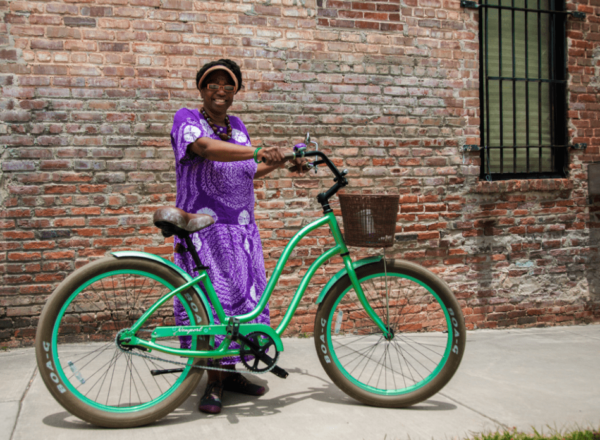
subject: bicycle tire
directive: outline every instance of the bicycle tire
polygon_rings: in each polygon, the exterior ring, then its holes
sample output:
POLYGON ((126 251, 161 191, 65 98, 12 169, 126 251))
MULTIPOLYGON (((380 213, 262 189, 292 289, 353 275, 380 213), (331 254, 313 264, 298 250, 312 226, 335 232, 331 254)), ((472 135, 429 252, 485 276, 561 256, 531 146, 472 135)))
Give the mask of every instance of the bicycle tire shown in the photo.
POLYGON ((431 272, 416 264, 401 260, 382 261, 356 268, 357 277, 371 306, 384 323, 395 331, 392 340, 385 340, 382 332, 368 316, 354 291, 348 275, 343 276, 332 286, 319 306, 316 316, 314 340, 320 362, 331 380, 348 395, 365 404, 382 407, 408 407, 429 398, 443 388, 450 380, 459 366, 465 349, 466 335, 463 316, 458 302, 445 282, 431 272))
MULTIPOLYGON (((149 424, 165 416, 180 405, 194 391, 204 371, 193 365, 206 365, 203 359, 184 358, 159 352, 149 353, 133 348, 142 354, 186 363, 185 367, 138 356, 117 347, 116 340, 117 333, 132 324, 149 306, 166 293, 185 284, 185 280, 173 270, 157 262, 136 258, 117 258, 110 256, 91 263, 73 272, 56 289, 50 297, 41 315, 36 336, 36 358, 41 377, 54 398, 68 411, 81 419, 100 427, 123 428, 149 424), (172 369, 182 367, 183 372, 152 376, 151 370, 172 369), (117 403, 116 393, 121 385, 117 403)), ((207 312, 197 294, 190 289, 178 295, 191 324, 208 321, 207 312)), ((156 310, 138 333, 149 339, 152 330, 162 325, 174 325, 173 302, 169 300, 156 310)), ((193 337, 190 348, 208 349, 208 337, 193 337)), ((175 337, 158 342, 179 348, 179 339, 175 337)))

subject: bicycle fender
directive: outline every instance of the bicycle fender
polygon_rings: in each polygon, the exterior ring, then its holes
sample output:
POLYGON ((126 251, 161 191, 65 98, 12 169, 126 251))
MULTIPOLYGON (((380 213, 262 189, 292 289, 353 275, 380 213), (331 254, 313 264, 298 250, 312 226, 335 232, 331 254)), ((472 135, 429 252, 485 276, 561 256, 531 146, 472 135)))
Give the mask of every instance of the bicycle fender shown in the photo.
MULTIPOLYGON (((322 290, 317 299, 316 302, 317 305, 321 303, 329 289, 341 278, 347 274, 346 268, 343 268, 331 278, 322 290)), ((364 265, 378 262, 382 260, 383 256, 376 256, 363 259, 357 261, 352 263, 352 265, 355 270, 364 265)))
MULTIPOLYGON (((154 261, 164 265, 175 271, 184 278, 186 282, 190 282, 193 278, 181 268, 170 261, 157 255, 147 253, 139 251, 117 251, 110 254, 117 258, 125 258, 125 257, 146 259, 154 261)), ((214 324, 214 320, 209 301, 206 298, 203 291, 199 287, 197 283, 196 285, 192 286, 195 290, 206 309, 210 324, 214 324)))

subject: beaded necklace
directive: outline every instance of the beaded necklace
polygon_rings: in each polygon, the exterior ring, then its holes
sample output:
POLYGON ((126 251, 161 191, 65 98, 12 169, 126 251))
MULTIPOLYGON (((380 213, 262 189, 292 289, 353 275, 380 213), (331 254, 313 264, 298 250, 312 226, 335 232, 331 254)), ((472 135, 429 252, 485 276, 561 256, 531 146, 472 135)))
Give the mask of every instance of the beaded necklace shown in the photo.
POLYGON ((218 128, 207 114, 203 106, 200 110, 201 113, 208 123, 214 132, 216 134, 224 141, 230 140, 232 136, 232 130, 229 119, 227 115, 225 117, 225 121, 227 132, 225 133, 218 129, 218 128))

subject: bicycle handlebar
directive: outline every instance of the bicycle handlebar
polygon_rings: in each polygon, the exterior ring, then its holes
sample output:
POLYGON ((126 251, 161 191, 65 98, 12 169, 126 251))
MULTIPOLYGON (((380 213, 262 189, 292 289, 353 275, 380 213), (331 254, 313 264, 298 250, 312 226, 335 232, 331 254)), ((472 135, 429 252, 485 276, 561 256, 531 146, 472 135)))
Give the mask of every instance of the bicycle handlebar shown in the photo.
POLYGON ((347 171, 341 173, 337 168, 323 152, 319 151, 304 151, 301 157, 312 157, 316 156, 320 158, 320 161, 315 161, 321 164, 321 161, 326 164, 331 171, 332 171, 336 178, 334 181, 337 181, 343 178, 347 171))
POLYGON ((332 197, 342 188, 348 185, 348 180, 344 177, 347 173, 347 169, 340 172, 337 168, 323 152, 319 151, 307 151, 303 149, 285 155, 285 159, 293 159, 299 157, 317 157, 320 159, 312 162, 315 165, 325 163, 335 176, 334 181, 335 183, 327 192, 318 194, 317 200, 323 206, 325 213, 331 210, 327 201, 332 197))
POLYGON ((320 160, 313 162, 316 166, 322 163, 325 163, 331 171, 332 171, 336 178, 334 181, 340 180, 348 172, 345 170, 341 173, 337 168, 322 151, 303 151, 295 152, 284 155, 284 158, 288 160, 290 159, 294 159, 298 157, 312 157, 316 156, 320 158, 320 160))

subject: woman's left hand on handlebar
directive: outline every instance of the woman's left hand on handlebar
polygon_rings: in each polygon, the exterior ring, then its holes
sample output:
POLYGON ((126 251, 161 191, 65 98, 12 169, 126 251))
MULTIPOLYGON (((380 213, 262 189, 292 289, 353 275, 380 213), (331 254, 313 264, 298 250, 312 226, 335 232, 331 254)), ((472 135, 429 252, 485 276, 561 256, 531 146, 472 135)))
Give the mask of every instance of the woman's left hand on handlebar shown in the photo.
POLYGON ((278 147, 267 147, 265 148, 261 148, 257 154, 258 158, 268 166, 281 167, 287 160, 283 149, 278 147))
POLYGON ((288 161, 292 163, 291 171, 296 172, 304 173, 309 170, 305 164, 307 159, 301 158, 294 158, 296 159, 287 158, 283 148, 275 147, 271 147, 269 148, 263 148, 258 152, 258 156, 266 165, 279 168, 284 166, 284 164, 288 161))

